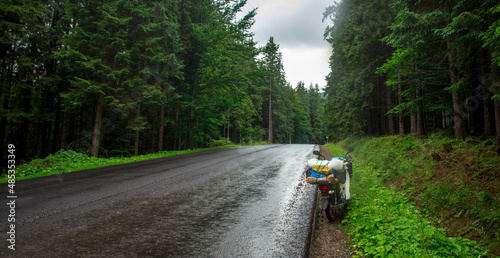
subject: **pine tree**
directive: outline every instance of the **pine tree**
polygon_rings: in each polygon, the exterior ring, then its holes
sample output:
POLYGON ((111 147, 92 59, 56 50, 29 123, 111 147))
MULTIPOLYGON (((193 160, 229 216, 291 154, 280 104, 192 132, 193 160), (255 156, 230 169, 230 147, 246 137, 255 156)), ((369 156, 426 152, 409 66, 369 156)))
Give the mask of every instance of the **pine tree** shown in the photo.
POLYGON ((314 87, 311 83, 308 92, 308 103, 310 107, 310 115, 311 135, 311 139, 309 143, 321 144, 325 141, 324 122, 325 113, 324 110, 324 99, 317 83, 314 87))
POLYGON ((292 100, 293 106, 293 116, 294 132, 293 143, 310 143, 312 135, 311 120, 311 114, 309 101, 309 95, 307 90, 305 87, 304 82, 300 81, 295 88, 296 94, 295 93, 292 100))
POLYGON ((275 98, 276 93, 280 90, 283 85, 284 81, 284 73, 282 61, 282 55, 279 49, 279 45, 274 42, 274 38, 271 36, 266 46, 261 50, 264 55, 262 61, 263 67, 267 70, 268 74, 266 77, 267 81, 268 89, 268 139, 268 143, 273 143, 274 139, 273 124, 273 98, 275 98))

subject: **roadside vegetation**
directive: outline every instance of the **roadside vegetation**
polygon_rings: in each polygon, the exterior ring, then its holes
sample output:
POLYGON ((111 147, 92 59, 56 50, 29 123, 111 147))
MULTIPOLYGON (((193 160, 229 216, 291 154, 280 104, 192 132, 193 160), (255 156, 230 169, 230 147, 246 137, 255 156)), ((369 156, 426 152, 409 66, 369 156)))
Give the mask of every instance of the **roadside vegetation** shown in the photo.
MULTIPOLYGON (((35 159, 28 163, 22 164, 16 167, 16 181, 25 179, 34 178, 83 170, 134 162, 172 156, 221 148, 242 146, 240 145, 236 145, 227 140, 221 140, 219 141, 213 141, 209 148, 201 148, 176 151, 164 151, 156 153, 126 157, 92 157, 86 154, 74 151, 75 150, 62 150, 43 159, 35 159)), ((8 181, 7 174, 3 174, 0 179, 0 183, 4 183, 8 181)), ((250 145, 260 145, 267 144, 266 142, 257 142, 250 145)))
POLYGON ((394 136, 345 140, 336 145, 332 144, 327 145, 334 156, 344 155, 345 151, 341 148, 356 147, 353 155, 355 159, 352 190, 353 194, 353 201, 345 221, 347 232, 352 239, 351 243, 359 256, 407 257, 476 257, 487 254, 492 256, 499 255, 500 229, 499 167, 500 157, 496 152, 494 140, 479 141, 471 138, 462 141, 434 136, 423 138, 410 135, 402 138, 394 136))

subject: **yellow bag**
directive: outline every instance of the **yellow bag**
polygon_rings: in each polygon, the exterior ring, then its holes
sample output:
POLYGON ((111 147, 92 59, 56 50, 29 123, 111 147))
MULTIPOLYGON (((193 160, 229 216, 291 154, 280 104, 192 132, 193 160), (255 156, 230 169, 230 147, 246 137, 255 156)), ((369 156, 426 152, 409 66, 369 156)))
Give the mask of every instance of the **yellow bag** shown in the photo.
POLYGON ((320 174, 326 175, 330 175, 332 172, 332 168, 328 166, 316 164, 312 167, 314 171, 320 174))

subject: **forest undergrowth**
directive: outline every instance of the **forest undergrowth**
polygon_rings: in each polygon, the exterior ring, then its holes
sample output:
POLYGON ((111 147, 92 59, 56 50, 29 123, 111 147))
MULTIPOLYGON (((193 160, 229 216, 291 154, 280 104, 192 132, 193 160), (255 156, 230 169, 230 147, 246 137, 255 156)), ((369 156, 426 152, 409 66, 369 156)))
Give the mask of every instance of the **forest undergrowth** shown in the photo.
POLYGON ((481 255, 498 256, 500 252, 498 245, 500 241, 500 217, 499 170, 500 158, 493 140, 482 141, 470 138, 465 141, 457 141, 453 139, 434 136, 423 138, 410 135, 402 138, 395 136, 374 138, 348 139, 336 144, 327 144, 334 156, 345 155, 343 148, 354 147, 353 157, 355 158, 352 191, 354 200, 344 221, 348 234, 352 239, 351 245, 355 248, 357 255, 370 257, 375 256, 392 257, 410 256, 425 257, 477 257, 481 255))

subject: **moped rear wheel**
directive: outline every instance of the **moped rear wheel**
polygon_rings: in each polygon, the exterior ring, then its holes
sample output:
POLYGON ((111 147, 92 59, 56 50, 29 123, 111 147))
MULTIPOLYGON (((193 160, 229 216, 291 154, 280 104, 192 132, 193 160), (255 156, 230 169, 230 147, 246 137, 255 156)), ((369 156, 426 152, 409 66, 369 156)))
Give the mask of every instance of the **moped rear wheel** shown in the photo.
POLYGON ((336 213, 335 209, 332 204, 333 203, 329 203, 327 208, 325 210, 325 214, 327 218, 330 222, 334 222, 336 218, 336 213))

